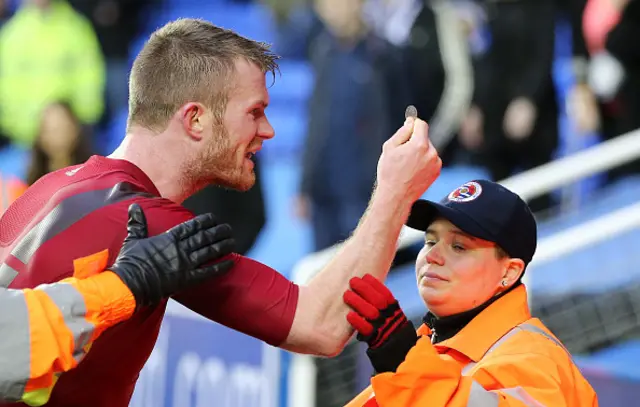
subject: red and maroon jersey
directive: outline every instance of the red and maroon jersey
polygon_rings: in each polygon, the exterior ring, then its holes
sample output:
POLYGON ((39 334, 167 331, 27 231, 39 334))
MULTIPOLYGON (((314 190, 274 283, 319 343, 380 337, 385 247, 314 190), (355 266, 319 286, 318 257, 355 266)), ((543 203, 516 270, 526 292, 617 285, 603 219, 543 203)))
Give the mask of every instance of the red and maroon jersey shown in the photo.
MULTIPOLYGON (((139 203, 147 218, 149 235, 156 235, 194 216, 181 206, 161 197, 149 178, 136 166, 126 161, 94 156, 84 164, 51 173, 37 182, 9 208, 0 220, 0 286, 21 289, 54 282, 74 275, 74 261, 102 252, 108 259, 106 264, 113 263, 126 236, 127 210, 131 203, 139 203)), ((235 266, 228 274, 177 295, 174 299, 207 318, 277 346, 286 339, 292 324, 298 297, 298 287, 271 268, 245 257, 234 254, 235 266)), ((166 301, 160 305, 139 310, 131 319, 107 330, 93 345, 90 351, 76 369, 62 375, 57 383, 47 406, 63 407, 127 407, 139 373, 153 349, 166 306, 166 301)))

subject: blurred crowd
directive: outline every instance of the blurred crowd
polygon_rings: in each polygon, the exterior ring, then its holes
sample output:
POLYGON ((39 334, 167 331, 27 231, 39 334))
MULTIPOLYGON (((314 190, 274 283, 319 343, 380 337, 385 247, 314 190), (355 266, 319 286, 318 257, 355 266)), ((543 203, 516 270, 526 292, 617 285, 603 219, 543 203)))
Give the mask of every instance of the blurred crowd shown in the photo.
MULTIPOLYGON (((637 0, 238 0, 234 3, 259 3, 271 8, 278 32, 276 51, 286 59, 305 60, 313 67, 315 84, 308 105, 308 126, 302 163, 302 179, 296 204, 297 214, 311 223, 316 251, 347 238, 365 209, 375 181, 376 165, 382 144, 404 122, 404 109, 411 103, 430 124, 430 136, 446 166, 469 165, 483 167, 492 179, 499 180, 555 159, 559 141, 559 115, 567 110, 575 137, 597 133, 604 141, 640 127, 640 47, 633 44, 640 31, 640 5, 637 0), (571 27, 573 81, 566 99, 560 98, 553 76, 557 23, 564 19, 571 27)), ((29 151, 28 168, 16 174, 0 174, 0 212, 28 186, 50 171, 80 163, 99 150, 100 134, 127 104, 127 86, 131 44, 142 34, 145 13, 163 6, 163 0, 0 0, 0 149, 20 148, 29 151)), ((186 206, 198 213, 212 211, 235 226, 241 253, 249 250, 265 222, 264 203, 260 183, 247 195, 210 187, 188 200, 186 206)), ((639 170, 637 162, 607 173, 607 183, 639 170)), ((550 194, 530 202, 533 209, 540 214, 555 204, 550 194)))
MULTIPOLYGON (((299 206, 313 225, 316 249, 322 249, 346 238, 356 225, 367 203, 382 142, 403 123, 403 109, 411 103, 430 124, 430 136, 446 166, 469 165, 484 168, 493 180, 502 180, 515 173, 542 165, 556 158, 560 139, 559 119, 562 112, 567 112, 571 122, 571 138, 597 134, 604 141, 640 127, 639 80, 640 47, 634 45, 634 35, 640 28, 640 4, 635 0, 265 0, 275 11, 282 36, 282 52, 288 57, 309 59, 316 73, 316 85, 312 95, 299 206), (565 98, 560 97, 554 73, 557 27, 562 20, 570 27, 572 83, 565 98)), ((530 205, 541 217, 557 204, 551 194, 531 201, 530 205)), ((639 169, 638 161, 605 174, 607 184, 639 169)))

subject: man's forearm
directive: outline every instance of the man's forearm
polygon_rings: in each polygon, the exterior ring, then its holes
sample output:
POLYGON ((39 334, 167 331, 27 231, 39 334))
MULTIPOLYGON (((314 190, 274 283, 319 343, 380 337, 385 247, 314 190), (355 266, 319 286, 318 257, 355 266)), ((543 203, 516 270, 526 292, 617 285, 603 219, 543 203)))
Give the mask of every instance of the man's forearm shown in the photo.
POLYGON ((296 315, 293 332, 315 332, 313 340, 302 342, 314 344, 314 349, 306 349, 305 345, 294 345, 288 348, 299 352, 319 353, 329 356, 339 353, 352 334, 352 330, 346 319, 348 308, 342 301, 342 294, 348 287, 349 280, 355 276, 363 276, 366 272, 384 281, 395 256, 399 234, 409 214, 412 203, 398 193, 391 190, 378 189, 374 194, 368 209, 351 238, 347 240, 334 259, 306 285, 300 288, 299 311, 296 315), (321 346, 319 351, 315 346, 321 346))
POLYGON ((367 210, 352 237, 346 241, 332 261, 304 287, 300 287, 298 301, 292 326, 286 341, 280 346, 293 351, 331 356, 340 352, 353 332, 346 318, 349 309, 343 302, 342 296, 349 286, 349 279, 368 273, 381 280, 385 279, 394 257, 400 232, 409 215, 412 203, 423 194, 440 174, 442 162, 428 136, 428 124, 422 120, 409 116, 402 127, 384 143, 377 169, 378 185, 367 210))

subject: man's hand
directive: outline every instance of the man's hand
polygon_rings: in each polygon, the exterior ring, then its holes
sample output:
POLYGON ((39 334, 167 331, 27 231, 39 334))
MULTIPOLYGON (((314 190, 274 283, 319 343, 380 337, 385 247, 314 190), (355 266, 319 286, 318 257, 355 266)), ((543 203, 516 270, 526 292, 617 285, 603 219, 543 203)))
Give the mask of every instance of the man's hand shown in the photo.
POLYGON ((119 276, 132 292, 138 307, 159 303, 164 298, 216 276, 222 275, 232 268, 234 262, 229 259, 221 260, 233 251, 234 242, 231 236, 231 227, 226 224, 218 225, 213 216, 209 214, 199 216, 176 226, 162 234, 148 238, 146 218, 139 205, 134 204, 129 207, 128 235, 114 264, 109 269, 119 276))
POLYGON ((398 195, 398 199, 404 199, 410 204, 422 196, 427 189, 439 175, 442 166, 442 162, 428 136, 428 126, 426 122, 420 119, 408 118, 403 126, 388 140, 383 144, 383 151, 378 163, 377 174, 378 190, 390 191, 398 195))
POLYGON ((352 309, 347 316, 348 321, 358 333, 356 339, 365 342, 369 345, 367 354, 376 372, 395 372, 397 368, 404 360, 407 354, 417 341, 418 337, 413 325, 406 317, 393 295, 384 284, 367 273, 363 278, 355 277, 350 280, 350 289, 343 294, 343 301, 352 309))

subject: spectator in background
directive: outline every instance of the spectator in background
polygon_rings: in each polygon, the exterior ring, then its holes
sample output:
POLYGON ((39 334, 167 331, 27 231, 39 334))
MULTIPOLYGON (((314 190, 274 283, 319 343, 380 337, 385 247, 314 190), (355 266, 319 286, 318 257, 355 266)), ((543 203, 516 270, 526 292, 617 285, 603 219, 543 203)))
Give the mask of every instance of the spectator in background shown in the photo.
POLYGON ((43 113, 39 131, 32 149, 30 162, 27 177, 27 184, 31 185, 44 175, 62 168, 83 163, 91 157, 91 150, 88 143, 90 138, 86 129, 74 114, 69 104, 62 102, 56 102, 46 107, 43 113))
POLYGON ((36 138, 38 123, 33 117, 40 117, 43 108, 55 100, 68 100, 74 112, 83 123, 92 124, 98 121, 103 112, 103 96, 105 77, 103 56, 91 24, 79 14, 64 0, 23 0, 18 10, 0 30, 0 129, 12 141, 29 148, 36 138))
POLYGON ((152 7, 161 7, 163 0, 68 0, 72 7, 90 20, 93 26, 106 61, 106 89, 105 93, 106 109, 103 118, 104 123, 108 123, 121 109, 126 109, 128 101, 128 76, 130 68, 129 58, 131 45, 136 38, 142 34, 142 26, 141 17, 144 11, 150 12, 152 7))
POLYGON ((308 59, 312 42, 318 35, 324 31, 324 25, 314 10, 313 4, 313 0, 262 0, 271 10, 276 26, 277 34, 276 47, 279 54, 286 59, 308 59))
POLYGON ((315 0, 314 8, 324 27, 311 44, 310 61, 315 71, 315 85, 310 101, 308 133, 303 160, 303 170, 298 211, 301 216, 310 218, 314 234, 315 250, 320 250, 347 238, 356 227, 361 213, 365 210, 374 184, 377 158, 387 137, 404 119, 404 110, 407 104, 407 87, 399 51, 393 46, 370 31, 363 19, 363 0, 345 0, 338 2, 327 0, 315 0))
MULTIPOLYGON (((572 66, 575 84, 568 92, 567 99, 567 106, 569 115, 572 119, 577 133, 582 134, 594 132, 600 128, 605 132, 613 131, 612 120, 606 120, 611 116, 604 105, 599 104, 588 82, 590 51, 585 38, 585 32, 583 24, 583 18, 587 0, 557 0, 558 10, 570 22, 571 30, 572 66)), ((603 30, 605 21, 612 16, 608 14, 603 16, 598 25, 598 32, 603 30)), ((611 24, 611 20, 606 24, 611 24)))
MULTIPOLYGON (((487 17, 487 34, 490 41, 488 49, 476 59, 474 102, 460 131, 459 140, 464 147, 473 152, 478 163, 489 170, 493 179, 497 181, 506 178, 517 171, 527 170, 551 161, 558 143, 558 109, 555 86, 552 77, 552 65, 554 54, 555 22, 556 18, 554 0, 484 0, 487 17)), ((530 201, 531 209, 538 212, 551 206, 550 194, 530 201)))
MULTIPOLYGON (((603 139, 608 140, 640 128, 640 51, 634 40, 640 35, 640 5, 637 1, 623 0, 590 0, 586 2, 583 16, 580 20, 590 58, 587 73, 587 82, 599 98, 599 110, 602 118, 600 128, 603 139)), ((640 173, 640 160, 636 160, 628 164, 611 169, 608 173, 608 181, 615 181, 624 176, 640 173)), ((576 109, 576 120, 584 122, 584 113, 576 109)))
POLYGON ((92 155, 89 146, 89 136, 86 126, 82 125, 74 114, 69 104, 65 102, 54 102, 45 108, 42 113, 38 131, 33 146, 30 150, 30 155, 26 173, 21 175, 13 174, 0 174, 0 215, 31 185, 48 173, 69 166, 85 162, 92 155))
POLYGON ((463 18, 466 2, 452 2, 448 0, 424 0, 419 2, 421 6, 417 11, 416 18, 410 29, 405 50, 405 59, 409 77, 412 81, 411 99, 421 116, 427 118, 430 126, 429 133, 430 140, 439 152, 445 166, 453 164, 457 161, 459 148, 455 138, 470 106, 474 88, 473 79, 474 72, 463 18))

